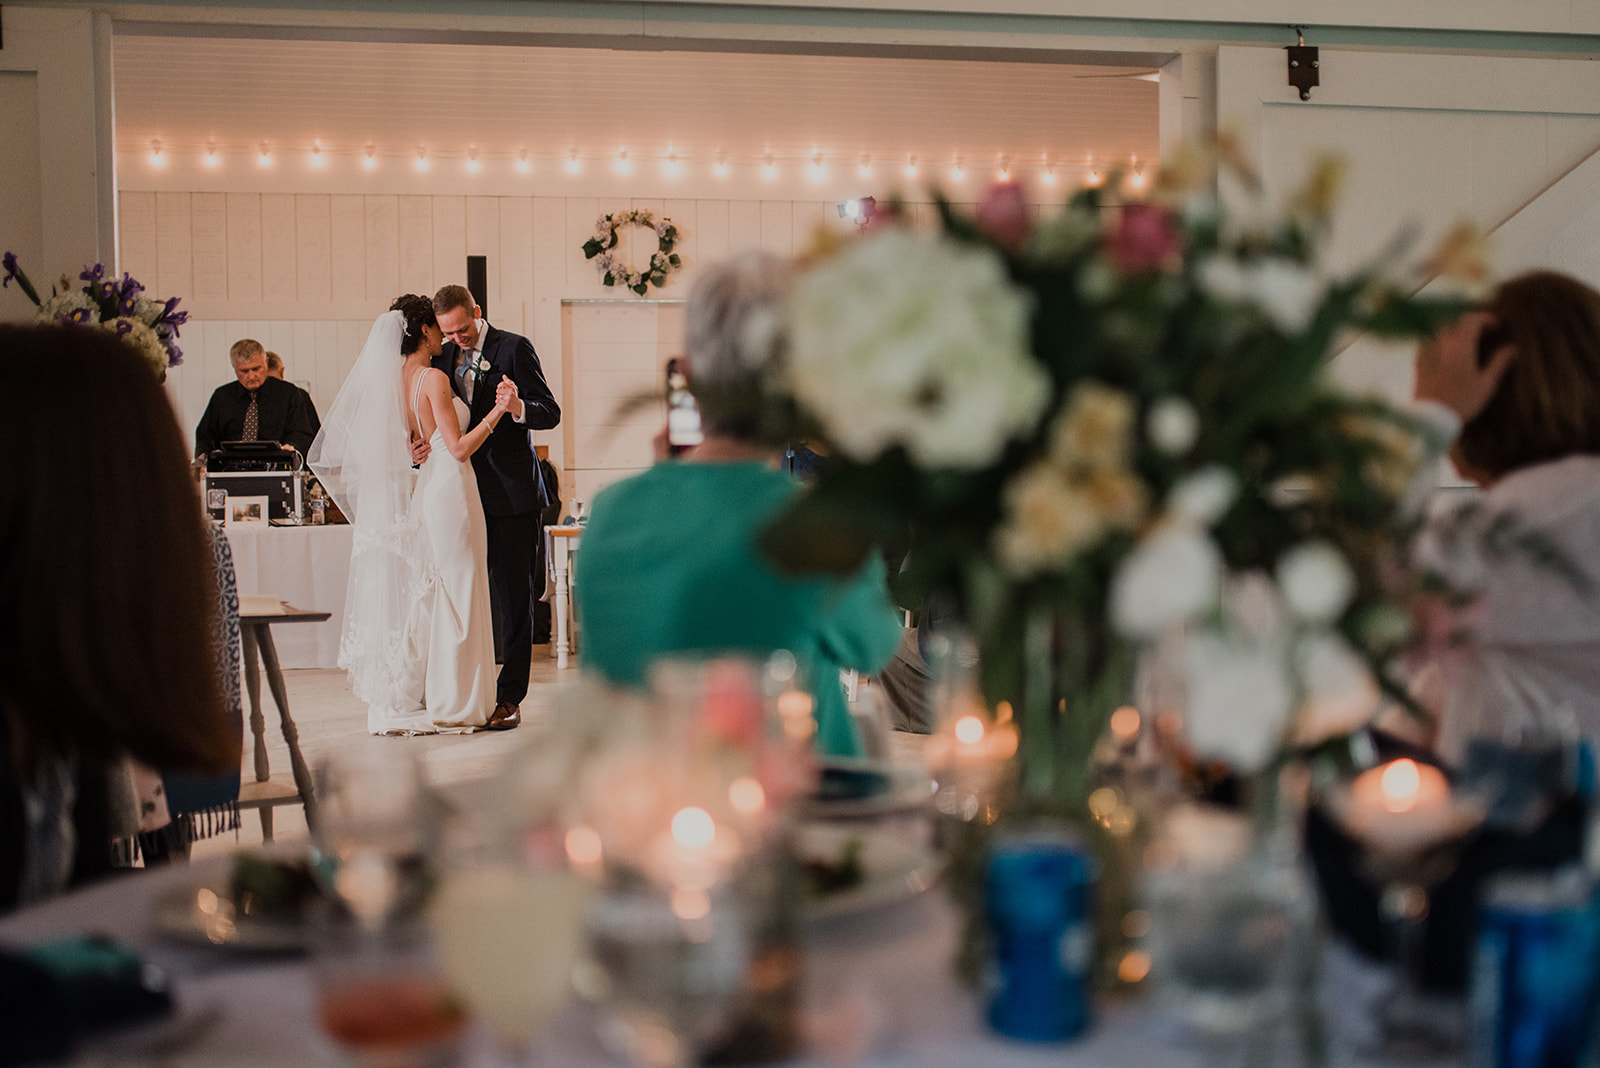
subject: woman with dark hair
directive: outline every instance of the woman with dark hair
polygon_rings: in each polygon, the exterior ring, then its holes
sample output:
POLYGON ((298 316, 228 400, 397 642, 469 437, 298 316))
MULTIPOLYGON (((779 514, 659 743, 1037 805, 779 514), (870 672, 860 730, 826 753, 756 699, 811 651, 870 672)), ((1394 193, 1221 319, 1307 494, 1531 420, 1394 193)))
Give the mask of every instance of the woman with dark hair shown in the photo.
POLYGON ((1465 516, 1438 520, 1423 542, 1423 562, 1479 594, 1469 625, 1470 643, 1449 653, 1421 682, 1418 693, 1438 715, 1436 747, 1447 759, 1457 759, 1466 739, 1483 734, 1514 736, 1521 730, 1579 729, 1591 739, 1600 738, 1600 292, 1570 277, 1541 270, 1502 283, 1482 310, 1470 314, 1417 350, 1416 398, 1455 439, 1451 452, 1462 474, 1484 489, 1465 516), (1495 529, 1529 533, 1550 551, 1540 554, 1517 549, 1492 552, 1495 529))
POLYGON ((109 770, 127 755, 154 767, 216 773, 239 768, 241 736, 224 707, 210 631, 217 600, 209 548, 181 434, 159 384, 140 357, 112 334, 81 328, 0 326, 0 456, 0 615, 0 801, 0 909, 32 901, 108 869, 111 861, 106 784, 109 770), (39 390, 41 376, 72 383, 71 390, 39 390))
POLYGON ((495 705, 493 647, 486 563, 486 526, 470 459, 506 412, 515 388, 503 380, 496 388, 496 406, 478 426, 465 433, 446 376, 429 366, 444 341, 429 298, 408 294, 398 298, 378 320, 311 449, 310 464, 356 528, 339 662, 349 672, 354 693, 369 705, 368 729, 376 734, 414 734, 472 730, 486 725, 495 705), (412 443, 428 440, 433 448, 414 477, 412 467, 412 443))

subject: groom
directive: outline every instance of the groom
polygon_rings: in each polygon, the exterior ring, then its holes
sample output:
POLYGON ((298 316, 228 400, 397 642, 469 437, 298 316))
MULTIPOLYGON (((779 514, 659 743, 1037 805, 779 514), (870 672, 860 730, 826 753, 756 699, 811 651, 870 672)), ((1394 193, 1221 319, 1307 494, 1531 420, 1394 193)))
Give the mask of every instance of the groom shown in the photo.
POLYGON ((432 365, 449 375, 455 392, 467 403, 471 414, 465 431, 477 425, 494 407, 496 387, 503 376, 516 385, 516 402, 472 459, 487 526, 487 558, 492 598, 502 613, 501 671, 497 683, 497 704, 487 729, 509 730, 520 725, 520 704, 528 689, 532 651, 532 603, 544 589, 543 577, 532 574, 546 494, 527 431, 555 428, 561 411, 547 384, 532 344, 524 337, 489 326, 468 288, 447 284, 434 295, 433 307, 446 342, 432 365))

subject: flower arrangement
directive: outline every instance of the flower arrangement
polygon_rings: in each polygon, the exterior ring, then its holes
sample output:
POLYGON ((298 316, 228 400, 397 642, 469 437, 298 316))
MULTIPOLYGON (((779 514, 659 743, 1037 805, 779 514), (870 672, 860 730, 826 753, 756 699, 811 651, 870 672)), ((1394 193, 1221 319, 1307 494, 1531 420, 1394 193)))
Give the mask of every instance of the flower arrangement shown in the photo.
POLYGON ((583 251, 587 259, 596 259, 605 286, 620 286, 644 296, 649 286, 664 287, 672 273, 681 267, 681 258, 673 251, 680 235, 674 223, 665 217, 658 221, 648 210, 632 210, 603 215, 597 222, 596 234, 584 243, 583 251), (640 271, 616 257, 619 229, 629 225, 639 226, 654 231, 658 244, 657 251, 652 254, 647 269, 640 271))
POLYGON ((1423 337, 1464 311, 1465 295, 1417 296, 1422 280, 1448 270, 1482 279, 1459 239, 1429 266, 1402 270, 1392 253, 1348 275, 1333 275, 1318 257, 1340 175, 1337 162, 1323 162, 1284 212, 1270 211, 1250 168, 1220 148, 1216 157, 1252 200, 1247 211, 1228 212, 1187 177, 1208 171, 1191 153, 1164 171, 1148 201, 1121 201, 1105 188, 1086 189, 1036 226, 1016 185, 997 185, 970 219, 943 203, 938 230, 916 233, 890 218, 819 261, 796 284, 785 372, 771 383, 795 419, 783 432, 822 441, 832 460, 767 535, 768 550, 794 569, 846 571, 880 543, 910 546, 898 580, 904 603, 934 604, 972 630, 980 649, 981 686, 991 707, 1010 706, 1018 733, 1019 806, 1026 811, 1079 812, 1092 785, 1089 755, 1111 712, 1131 695, 1139 657, 1175 631, 1185 634, 1177 658, 1190 746, 1250 772, 1292 744, 1365 722, 1384 690, 1404 699, 1393 662, 1413 639, 1402 559, 1412 474, 1438 447, 1422 424, 1382 401, 1340 393, 1323 374, 1331 353, 1353 331, 1394 338, 1423 337))
POLYGON ((188 320, 188 313, 177 309, 179 297, 161 301, 143 296, 145 287, 125 272, 120 282, 109 276, 103 263, 85 267, 77 279, 84 284, 76 287, 65 273, 52 288, 50 297, 43 299, 20 267, 15 253, 7 252, 0 261, 5 271, 0 285, 7 286, 15 279, 23 293, 38 307, 37 321, 87 326, 114 332, 148 360, 158 375, 182 363, 182 352, 177 343, 180 327, 188 320))

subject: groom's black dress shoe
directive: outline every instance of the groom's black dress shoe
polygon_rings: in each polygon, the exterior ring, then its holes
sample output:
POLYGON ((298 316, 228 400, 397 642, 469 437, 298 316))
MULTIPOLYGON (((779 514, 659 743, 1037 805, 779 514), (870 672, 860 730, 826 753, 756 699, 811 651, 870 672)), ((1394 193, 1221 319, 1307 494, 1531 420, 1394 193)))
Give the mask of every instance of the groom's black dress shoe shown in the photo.
POLYGON ((508 702, 500 702, 496 707, 493 713, 483 728, 487 730, 507 730, 514 729, 520 725, 521 719, 520 709, 518 705, 508 702))

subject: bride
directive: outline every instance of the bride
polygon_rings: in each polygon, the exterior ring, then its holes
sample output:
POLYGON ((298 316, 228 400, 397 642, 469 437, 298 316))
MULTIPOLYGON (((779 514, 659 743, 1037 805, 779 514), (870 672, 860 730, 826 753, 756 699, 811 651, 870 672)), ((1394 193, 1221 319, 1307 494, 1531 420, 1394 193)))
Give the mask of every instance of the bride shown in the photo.
POLYGON ((470 458, 508 409, 515 387, 502 379, 490 414, 468 433, 461 433, 461 417, 444 373, 429 367, 444 341, 429 299, 407 294, 376 320, 365 345, 311 448, 309 464, 355 527, 339 664, 348 671, 354 694, 369 705, 368 730, 379 735, 469 731, 485 726, 495 705, 495 680, 486 560, 486 527, 470 458), (410 442, 428 439, 432 450, 418 473, 413 470, 410 442))

